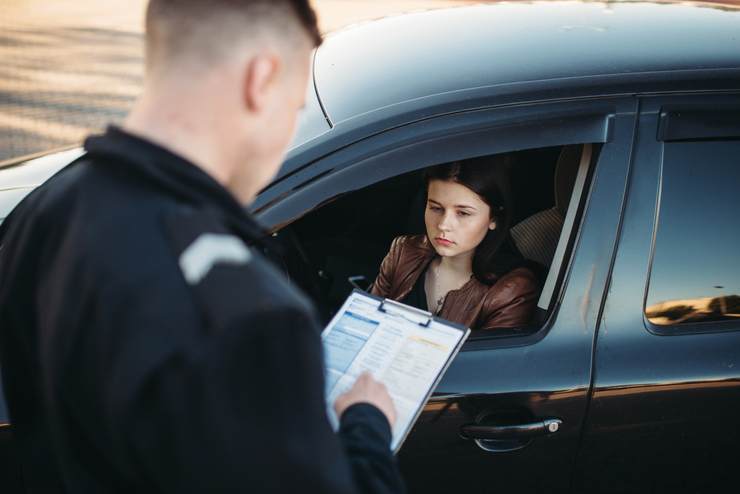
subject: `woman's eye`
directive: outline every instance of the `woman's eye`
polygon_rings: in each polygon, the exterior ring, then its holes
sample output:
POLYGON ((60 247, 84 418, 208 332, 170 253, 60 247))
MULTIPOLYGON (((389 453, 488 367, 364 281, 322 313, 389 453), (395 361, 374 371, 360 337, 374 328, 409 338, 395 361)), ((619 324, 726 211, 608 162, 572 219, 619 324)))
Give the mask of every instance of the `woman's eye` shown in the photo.
POLYGON ((442 209, 442 208, 435 206, 431 206, 430 204, 429 209, 432 211, 436 212, 440 212, 442 209))
POLYGON ((460 216, 470 216, 470 213, 465 211, 459 211, 458 214, 460 216))

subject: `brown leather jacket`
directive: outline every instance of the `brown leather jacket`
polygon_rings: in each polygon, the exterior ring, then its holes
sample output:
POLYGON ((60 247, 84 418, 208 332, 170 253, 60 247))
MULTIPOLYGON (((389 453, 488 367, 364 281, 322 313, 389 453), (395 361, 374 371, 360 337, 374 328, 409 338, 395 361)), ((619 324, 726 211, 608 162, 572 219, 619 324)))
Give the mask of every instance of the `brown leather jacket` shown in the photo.
MULTIPOLYGON (((516 268, 499 278, 494 285, 487 285, 473 277, 460 289, 449 291, 438 316, 459 323, 474 330, 523 327, 531 320, 539 294, 539 287, 533 272, 526 268, 516 268)), ((425 234, 414 236, 401 236, 394 239, 388 253, 381 264, 378 276, 370 289, 371 293, 386 298, 401 300, 409 294, 420 275, 424 272, 436 254, 425 234)))

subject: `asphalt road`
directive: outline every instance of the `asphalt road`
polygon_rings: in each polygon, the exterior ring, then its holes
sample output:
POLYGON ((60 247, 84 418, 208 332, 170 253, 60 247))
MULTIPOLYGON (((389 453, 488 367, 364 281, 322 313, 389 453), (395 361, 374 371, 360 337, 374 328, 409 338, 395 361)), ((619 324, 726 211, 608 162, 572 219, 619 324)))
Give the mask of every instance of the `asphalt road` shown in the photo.
MULTIPOLYGON (((0 161, 78 143, 87 135, 123 119, 139 92, 143 82, 142 23, 146 0, 3 0, 0 15, 0 135, 0 161)), ((403 12, 481 2, 460 0, 316 0, 315 4, 323 32, 329 32, 356 22, 378 18, 403 12)))

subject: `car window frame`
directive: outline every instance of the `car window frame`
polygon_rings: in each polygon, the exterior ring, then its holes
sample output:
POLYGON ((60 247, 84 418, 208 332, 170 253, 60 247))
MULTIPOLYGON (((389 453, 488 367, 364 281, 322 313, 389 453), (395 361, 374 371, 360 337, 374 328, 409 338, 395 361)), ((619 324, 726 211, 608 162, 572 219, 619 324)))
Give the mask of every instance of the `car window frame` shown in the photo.
MULTIPOLYGON (((280 192, 272 191, 273 200, 265 202, 254 212, 258 219, 273 233, 343 195, 396 176, 443 162, 493 154, 546 147, 588 143, 601 146, 612 141, 615 116, 625 113, 635 116, 634 97, 621 96, 573 101, 562 101, 479 109, 436 117, 395 129, 340 150, 308 166, 302 167, 302 172, 281 183, 280 192), (362 177, 359 181, 351 177, 362 177)), ((533 344, 546 336, 556 317, 573 259, 573 250, 580 234, 581 224, 591 191, 591 180, 595 166, 590 166, 588 185, 580 198, 579 212, 555 286, 548 317, 536 331, 520 335, 481 335, 467 342, 464 350, 533 344)))

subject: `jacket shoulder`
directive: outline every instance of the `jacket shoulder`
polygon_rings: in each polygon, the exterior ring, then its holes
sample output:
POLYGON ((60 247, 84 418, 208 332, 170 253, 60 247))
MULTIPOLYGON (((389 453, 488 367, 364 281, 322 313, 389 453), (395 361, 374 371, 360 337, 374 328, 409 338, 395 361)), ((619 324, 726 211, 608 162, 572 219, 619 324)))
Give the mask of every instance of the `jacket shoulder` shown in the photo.
POLYGON ((520 267, 513 270, 500 277, 496 283, 487 287, 483 296, 483 300, 482 309, 484 313, 494 313, 503 310, 508 311, 521 304, 531 305, 535 304, 540 292, 540 287, 536 275, 529 269, 525 267, 520 267))
POLYGON ((525 267, 520 267, 512 270, 502 276, 492 285, 487 288, 486 298, 493 297, 497 298, 508 297, 515 297, 521 294, 535 292, 539 291, 539 284, 536 276, 533 271, 525 267))
POLYGON ((512 328, 517 328, 525 326, 530 322, 535 309, 540 290, 536 275, 529 268, 517 268, 502 276, 494 285, 488 287, 484 297, 479 318, 479 329, 512 328))

